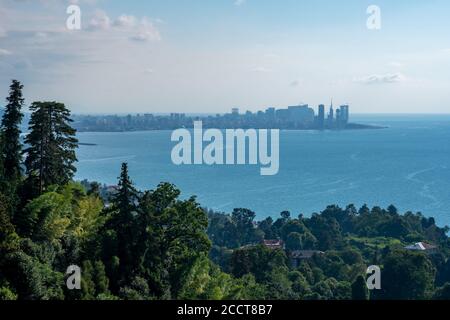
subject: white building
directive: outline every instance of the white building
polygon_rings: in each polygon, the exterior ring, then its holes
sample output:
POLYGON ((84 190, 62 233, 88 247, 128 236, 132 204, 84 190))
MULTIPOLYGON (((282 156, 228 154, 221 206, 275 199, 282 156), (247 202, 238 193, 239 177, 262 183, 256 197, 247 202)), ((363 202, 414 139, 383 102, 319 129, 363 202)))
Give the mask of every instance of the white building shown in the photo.
POLYGON ((435 253, 437 250, 437 246, 432 245, 424 242, 419 242, 405 247, 406 250, 415 251, 420 251, 425 252, 431 254, 435 253))

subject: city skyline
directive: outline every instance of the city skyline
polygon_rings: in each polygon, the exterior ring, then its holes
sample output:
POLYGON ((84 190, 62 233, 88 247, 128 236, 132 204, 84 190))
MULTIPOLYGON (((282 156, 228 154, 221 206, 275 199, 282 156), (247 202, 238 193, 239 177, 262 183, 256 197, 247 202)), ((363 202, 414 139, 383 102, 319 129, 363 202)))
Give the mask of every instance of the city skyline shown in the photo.
MULTIPOLYGON (((446 16, 450 3, 440 0, 431 2, 347 1, 344 5, 325 0, 312 3, 306 1, 228 0, 184 2, 170 1, 146 1, 86 0, 56 1, 52 0, 28 1, 0 0, 0 84, 5 88, 12 78, 22 81, 26 87, 25 95, 28 105, 34 100, 56 100, 64 102, 77 114, 152 113, 224 113, 234 107, 256 111, 268 106, 280 106, 309 101, 313 106, 331 98, 352 105, 353 113, 450 113, 449 75, 450 57, 449 21, 446 16), (81 30, 70 31, 66 29, 67 7, 72 3, 81 8, 81 30), (367 29, 367 8, 373 4, 381 8, 381 30, 367 29)), ((1 106, 8 92, 0 92, 1 106)))
POLYGON ((80 132, 116 132, 162 130, 175 130, 179 128, 193 128, 195 122, 200 121, 205 128, 227 129, 231 128, 238 129, 249 129, 253 128, 264 129, 311 130, 348 130, 381 129, 386 128, 382 126, 356 123, 350 121, 350 105, 334 106, 332 102, 326 113, 324 104, 317 106, 317 113, 313 107, 306 105, 289 106, 284 108, 269 107, 264 110, 253 112, 249 110, 242 112, 237 108, 232 108, 229 113, 205 114, 171 113, 167 114, 144 113, 121 115, 114 114, 104 115, 74 115, 74 127, 80 132))

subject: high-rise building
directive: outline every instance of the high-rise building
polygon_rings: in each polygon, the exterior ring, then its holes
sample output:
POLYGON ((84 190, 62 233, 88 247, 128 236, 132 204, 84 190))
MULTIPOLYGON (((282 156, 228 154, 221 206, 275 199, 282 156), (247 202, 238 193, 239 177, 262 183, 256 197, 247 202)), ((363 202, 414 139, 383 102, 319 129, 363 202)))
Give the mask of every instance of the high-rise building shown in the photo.
POLYGON ((290 119, 291 120, 296 122, 305 123, 310 123, 314 122, 314 116, 315 118, 314 110, 308 107, 310 106, 306 105, 301 105, 299 106, 289 106, 288 108, 290 119))
POLYGON ((232 114, 235 115, 239 115, 239 108, 232 108, 232 114))
POLYGON ((328 116, 328 124, 330 127, 333 126, 334 118, 334 114, 333 101, 331 101, 331 103, 328 116))
POLYGON ((341 113, 341 121, 343 124, 347 124, 349 121, 349 106, 347 105, 343 105, 340 107, 341 113))
POLYGON ((265 114, 266 112, 266 115, 270 118, 274 118, 275 116, 275 108, 271 107, 269 108, 267 108, 265 114))
POLYGON ((341 117, 341 109, 336 109, 336 122, 337 126, 340 126, 342 124, 341 121, 342 120, 341 117))
POLYGON ((322 103, 318 108, 318 124, 319 128, 323 129, 325 125, 325 107, 322 103))
POLYGON ((277 120, 286 121, 290 120, 290 113, 288 109, 277 109, 275 112, 276 118, 277 120))

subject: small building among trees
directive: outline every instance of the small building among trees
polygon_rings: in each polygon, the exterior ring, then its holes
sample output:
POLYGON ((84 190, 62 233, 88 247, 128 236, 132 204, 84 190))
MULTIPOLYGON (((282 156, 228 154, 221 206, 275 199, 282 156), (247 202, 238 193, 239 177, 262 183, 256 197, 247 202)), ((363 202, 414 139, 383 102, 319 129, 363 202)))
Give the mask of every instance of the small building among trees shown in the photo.
POLYGON ((302 260, 304 260, 311 259, 315 254, 320 255, 324 254, 324 252, 315 250, 297 250, 290 252, 289 259, 290 257, 290 262, 293 268, 297 268, 300 264, 302 260))
POLYGON ((436 254, 438 251, 438 247, 434 245, 423 242, 419 242, 412 245, 406 246, 405 248, 406 250, 415 251, 420 251, 424 252, 428 254, 436 254))

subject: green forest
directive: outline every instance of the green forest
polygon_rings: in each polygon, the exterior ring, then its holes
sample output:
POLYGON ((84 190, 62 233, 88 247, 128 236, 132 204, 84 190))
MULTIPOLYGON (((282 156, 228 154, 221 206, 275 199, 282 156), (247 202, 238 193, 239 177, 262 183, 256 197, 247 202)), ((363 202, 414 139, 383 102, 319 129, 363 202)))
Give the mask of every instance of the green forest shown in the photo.
POLYGON ((312 215, 293 214, 285 211, 273 218, 257 221, 255 212, 240 207, 229 213, 214 212, 202 207, 195 197, 185 198, 174 184, 162 183, 153 190, 136 190, 125 163, 118 170, 117 190, 106 197, 102 195, 100 183, 83 184, 74 181, 77 141, 70 112, 64 104, 56 102, 33 102, 29 107, 31 115, 25 140, 20 139, 25 106, 22 83, 14 80, 10 87, 6 105, 1 121, 0 146, 0 300, 203 300, 243 299, 323 300, 450 299, 450 244, 447 227, 438 227, 433 219, 414 212, 401 213, 392 205, 387 208, 348 205, 345 209, 334 205, 312 215), (70 290, 67 286, 67 268, 74 264, 81 268, 81 290, 70 290), (381 289, 368 290, 366 269, 373 264, 381 269, 381 289), (406 247, 425 242, 428 246, 416 251, 406 247))

